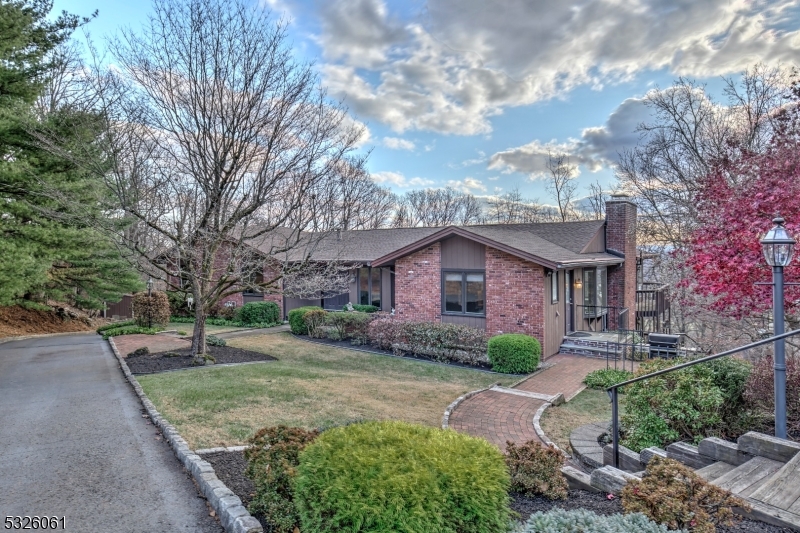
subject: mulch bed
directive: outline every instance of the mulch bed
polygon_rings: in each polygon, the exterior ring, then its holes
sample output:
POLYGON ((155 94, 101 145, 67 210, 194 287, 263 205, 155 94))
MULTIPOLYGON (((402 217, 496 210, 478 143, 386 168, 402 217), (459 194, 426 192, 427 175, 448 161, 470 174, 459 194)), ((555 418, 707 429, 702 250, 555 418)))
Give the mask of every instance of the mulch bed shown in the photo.
MULTIPOLYGON (((193 363, 193 359, 190 348, 136 356, 131 353, 126 356, 126 363, 133 374, 145 374, 196 367, 193 363)), ((215 346, 208 346, 208 353, 216 359, 216 364, 223 364, 268 361, 278 360, 276 358, 265 354, 228 346, 223 347, 215 346)))
MULTIPOLYGON (((542 497, 529 497, 512 492, 511 508, 520 515, 520 520, 526 520, 532 514, 539 511, 546 512, 557 507, 568 510, 585 509, 601 515, 621 514, 623 510, 619 498, 609 499, 603 494, 579 490, 570 490, 568 500, 552 500, 542 497)), ((245 476, 247 465, 243 452, 218 452, 210 454, 205 454, 201 457, 212 465, 218 478, 241 499, 246 508, 255 489, 254 483, 245 476)), ((783 528, 752 520, 744 519, 731 527, 717 527, 717 533, 793 533, 790 529, 783 528)), ((263 517, 255 516, 264 525, 263 517)))

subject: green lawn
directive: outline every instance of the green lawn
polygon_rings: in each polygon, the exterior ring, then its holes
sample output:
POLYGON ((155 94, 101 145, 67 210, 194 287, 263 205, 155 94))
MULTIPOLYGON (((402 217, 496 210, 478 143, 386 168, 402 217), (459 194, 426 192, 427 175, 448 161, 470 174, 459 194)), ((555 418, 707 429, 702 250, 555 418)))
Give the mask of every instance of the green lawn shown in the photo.
MULTIPOLYGON (((571 452, 569 445, 569 435, 575 429, 583 425, 594 422, 611 420, 611 406, 608 395, 602 390, 586 389, 570 401, 561 405, 548 408, 541 417, 540 422, 542 429, 547 436, 561 448, 567 452, 571 452)), ((622 410, 620 405, 620 417, 622 414, 622 410)))
POLYGON ((159 411, 173 423, 192 448, 240 445, 260 427, 281 424, 313 428, 359 419, 398 419, 439 427, 446 406, 463 393, 498 383, 508 385, 518 380, 518 376, 508 377, 472 370, 431 364, 308 343, 284 333, 262 335, 229 340, 228 345, 270 354, 280 360, 268 363, 225 368, 206 368, 137 377, 142 386, 159 411))

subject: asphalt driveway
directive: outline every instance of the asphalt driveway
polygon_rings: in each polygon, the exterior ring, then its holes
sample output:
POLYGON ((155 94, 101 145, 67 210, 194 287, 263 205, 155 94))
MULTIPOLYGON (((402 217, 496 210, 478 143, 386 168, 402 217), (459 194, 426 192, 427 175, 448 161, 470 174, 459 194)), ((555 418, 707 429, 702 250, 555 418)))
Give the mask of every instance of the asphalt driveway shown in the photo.
POLYGON ((7 516, 65 516, 66 532, 147 532, 180 531, 204 533, 223 531, 217 520, 209 516, 209 509, 186 472, 153 426, 142 415, 141 404, 124 377, 107 343, 94 333, 14 341, 0 344, 0 521, 7 516))

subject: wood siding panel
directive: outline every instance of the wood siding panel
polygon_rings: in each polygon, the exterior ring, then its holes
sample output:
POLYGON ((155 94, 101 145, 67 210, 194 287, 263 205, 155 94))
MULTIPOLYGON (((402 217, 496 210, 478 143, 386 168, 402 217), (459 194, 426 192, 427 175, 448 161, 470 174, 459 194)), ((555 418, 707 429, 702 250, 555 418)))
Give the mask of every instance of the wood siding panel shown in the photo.
POLYGON ((470 269, 481 270, 485 269, 485 245, 465 238, 460 236, 455 236, 441 242, 441 263, 442 269, 470 269))
POLYGON ((606 252, 605 231, 605 226, 601 226, 597 233, 594 237, 587 245, 584 249, 582 253, 597 253, 606 252))
POLYGON ((565 333, 566 316, 565 311, 565 304, 566 296, 564 293, 564 271, 560 272, 553 272, 552 276, 558 276, 559 298, 558 303, 552 303, 552 286, 550 277, 545 277, 544 320, 544 346, 542 347, 543 357, 546 358, 558 353, 561 344, 565 333))
POLYGON ((288 318, 288 314, 291 310, 306 306, 317 306, 322 307, 323 302, 322 299, 308 299, 292 298, 286 297, 284 307, 285 319, 288 318))
POLYGON ((444 323, 459 324, 485 330, 486 326, 486 317, 468 316, 442 315, 441 320, 444 323))
POLYGON ((392 274, 390 268, 381 268, 381 311, 390 312, 392 308, 392 285, 391 278, 392 274))

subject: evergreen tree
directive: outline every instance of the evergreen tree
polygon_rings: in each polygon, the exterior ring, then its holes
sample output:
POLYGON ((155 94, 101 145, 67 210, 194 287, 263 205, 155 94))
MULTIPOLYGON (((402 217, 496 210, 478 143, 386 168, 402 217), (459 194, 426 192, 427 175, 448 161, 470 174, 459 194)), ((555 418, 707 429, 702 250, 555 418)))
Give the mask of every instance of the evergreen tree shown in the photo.
POLYGON ((96 140, 101 127, 100 119, 89 110, 77 108, 68 101, 43 109, 35 105, 52 73, 56 71, 61 57, 56 51, 67 40, 74 29, 88 20, 64 13, 54 22, 46 20, 53 3, 49 0, 0 0, 0 255, 3 259, 0 269, 0 305, 7 305, 17 299, 36 295, 66 300, 86 308, 100 308, 104 300, 118 300, 122 293, 133 291, 141 284, 128 263, 91 221, 102 216, 102 183, 64 158, 42 148, 37 141, 37 132, 58 135, 67 150, 72 145, 91 146, 96 140))

